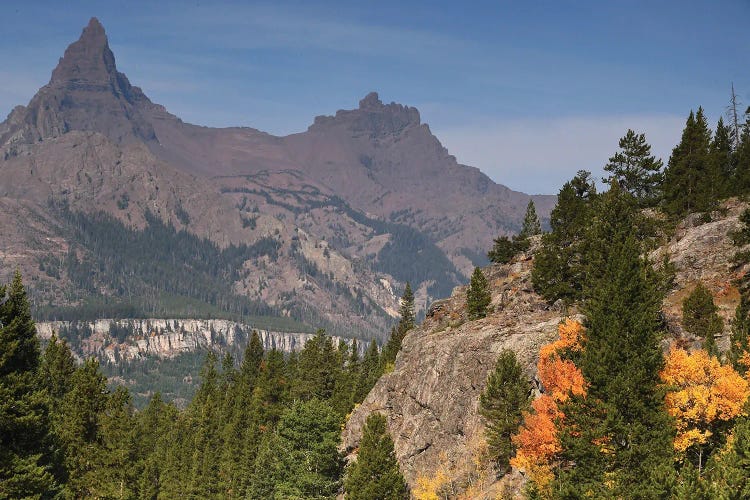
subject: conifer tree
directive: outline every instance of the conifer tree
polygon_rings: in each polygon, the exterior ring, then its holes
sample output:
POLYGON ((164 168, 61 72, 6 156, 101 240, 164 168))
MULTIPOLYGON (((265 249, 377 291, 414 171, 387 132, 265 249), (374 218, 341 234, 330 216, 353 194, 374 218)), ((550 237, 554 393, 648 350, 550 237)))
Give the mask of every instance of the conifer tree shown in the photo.
POLYGON ((269 454, 263 459, 269 463, 263 465, 273 471, 273 495, 261 498, 329 498, 334 496, 339 488, 344 463, 338 451, 340 427, 339 417, 327 403, 315 399, 305 402, 297 401, 284 413, 276 429, 274 438, 269 441, 269 454))
POLYGON ((355 402, 359 402, 363 401, 377 381, 381 374, 382 363, 380 361, 380 355, 376 341, 372 339, 360 366, 359 377, 356 383, 355 402))
POLYGON ((58 410, 64 396, 70 390, 71 384, 71 379, 76 369, 75 360, 69 347, 64 339, 59 339, 55 333, 53 333, 48 343, 43 355, 40 370, 41 383, 45 388, 50 399, 51 410, 53 414, 58 410))
MULTIPOLYGON (((286 371, 283 352, 273 349, 266 353, 265 358, 262 364, 257 384, 253 392, 252 407, 254 412, 253 419, 258 425, 266 429, 271 429, 275 426, 283 411, 283 405, 287 402, 289 395, 289 389, 288 385, 289 377, 286 371)), ((249 447, 253 447, 253 443, 248 443, 249 447)))
POLYGON ((518 236, 518 238, 524 240, 531 236, 542 234, 541 225, 536 212, 533 200, 529 200, 525 214, 521 230, 518 236))
POLYGON ((397 354, 400 350, 403 339, 408 331, 414 327, 416 322, 414 300, 414 296, 409 282, 407 282, 402 296, 400 302, 400 310, 399 308, 400 319, 398 325, 391 330, 391 335, 388 341, 384 347, 381 356, 381 363, 384 367, 395 362, 397 354))
MULTIPOLYGON (((599 256, 595 259, 601 269, 587 274, 587 298, 584 304, 586 319, 586 332, 580 364, 587 385, 587 396, 575 396, 561 409, 565 415, 565 427, 560 437, 563 467, 559 469, 556 487, 572 496, 653 498, 661 487, 654 474, 671 467, 673 430, 664 408, 664 399, 660 388, 659 371, 664 363, 660 343, 662 336, 660 314, 663 292, 658 275, 649 262, 641 256, 643 249, 633 220, 628 218, 613 218, 606 216, 618 211, 601 207, 590 234, 606 235, 607 245, 598 248, 599 256)), ((608 204, 618 205, 621 194, 614 193, 606 199, 608 204)))
POLYGON ((746 112, 745 117, 746 119, 741 131, 738 145, 734 154, 734 165, 735 173, 734 180, 736 188, 736 194, 747 195, 750 191, 750 106, 746 112))
POLYGON ((560 299, 569 303, 582 297, 584 262, 581 257, 581 247, 590 217, 592 203, 596 198, 595 186, 590 173, 586 171, 580 171, 573 179, 565 183, 558 195, 557 204, 551 213, 550 224, 552 231, 542 236, 542 246, 535 256, 534 267, 532 271, 532 281, 535 290, 550 302, 560 299))
POLYGON ((707 477, 719 492, 711 498, 718 498, 741 499, 750 498, 750 419, 743 417, 735 424, 732 433, 732 437, 727 444, 727 450, 723 453, 718 453, 713 456, 707 467, 707 477))
POLYGON ((731 325, 730 343, 729 350, 727 354, 728 360, 736 371, 741 374, 745 374, 748 367, 743 363, 743 359, 746 354, 750 352, 750 304, 745 294, 741 294, 739 302, 735 310, 735 315, 731 325))
POLYGON ((351 344, 349 357, 345 368, 342 373, 342 381, 344 381, 348 390, 348 399, 345 412, 342 412, 345 417, 356 404, 362 401, 358 399, 357 386, 359 380, 362 367, 362 362, 360 358, 359 348, 359 344, 356 339, 353 339, 351 344))
POLYGON ((650 206, 658 200, 658 191, 662 181, 662 175, 661 170, 664 163, 651 154, 651 147, 646 141, 644 133, 636 134, 633 130, 629 129, 624 137, 619 140, 620 150, 610 158, 604 170, 612 174, 603 181, 610 183, 615 179, 622 189, 628 192, 643 206, 650 206))
POLYGON ((99 370, 99 362, 91 358, 76 370, 71 379, 71 390, 64 396, 61 406, 61 415, 56 424, 56 432, 63 446, 65 466, 69 475, 65 489, 75 498, 101 496, 100 484, 96 476, 98 471, 104 467, 105 451, 102 446, 101 415, 107 403, 106 379, 99 370))
POLYGON ((490 453, 497 466, 498 470, 502 475, 509 469, 509 461, 515 450, 515 446, 511 440, 512 435, 516 433, 522 421, 522 414, 529 409, 531 389, 529 382, 523 374, 523 370, 516 358, 515 353, 511 350, 504 350, 499 357, 494 370, 489 376, 486 387, 480 398, 480 414, 486 419, 486 435, 490 453))
POLYGON ((227 419, 222 437, 223 445, 221 462, 222 474, 222 491, 231 496, 241 496, 247 486, 246 479, 250 474, 253 461, 255 457, 255 440, 257 436, 257 424, 253 419, 253 393, 259 377, 264 353, 260 337, 254 329, 245 350, 238 374, 227 398, 227 419))
POLYGON ((469 287, 467 291, 467 310, 469 319, 474 320, 486 317, 491 300, 491 296, 488 283, 484 274, 480 268, 476 267, 472 275, 469 287))
POLYGON ((388 432, 386 418, 378 413, 372 413, 367 417, 356 461, 349 465, 344 482, 344 489, 346 493, 346 498, 354 500, 403 500, 408 498, 408 488, 399 468, 395 455, 393 442, 388 432))
POLYGON ((193 442, 192 447, 193 454, 190 466, 190 478, 189 491, 191 495, 200 498, 216 497, 221 490, 218 479, 219 457, 221 445, 220 439, 221 411, 220 375, 216 367, 217 359, 213 352, 209 352, 201 370, 201 384, 187 411, 187 417, 193 430, 191 438, 193 442))
POLYGON ((488 252, 487 257, 491 262, 504 264, 510 262, 512 258, 521 252, 528 250, 529 246, 528 237, 541 234, 541 225, 537 216, 533 200, 529 200, 523 222, 521 231, 511 239, 506 236, 500 236, 494 240, 492 249, 488 252))
POLYGON ((9 289, 0 286, 0 364, 0 498, 28 498, 52 495, 57 487, 51 469, 48 448, 50 443, 47 396, 39 381, 39 348, 28 302, 20 274, 16 272, 9 289))
POLYGON ((315 398, 326 400, 330 399, 333 394, 340 369, 340 363, 331 338, 323 329, 319 329, 314 337, 307 341, 303 349, 299 354, 297 367, 298 375, 291 385, 292 398, 304 400, 315 398))
POLYGON ((102 462, 100 468, 94 471, 94 476, 100 496, 108 498, 131 498, 135 496, 137 483, 136 478, 138 453, 134 409, 131 397, 127 389, 120 386, 108 397, 104 408, 99 417, 100 425, 102 462))
MULTIPOLYGON (((160 393, 156 393, 151 399, 145 409, 136 415, 138 434, 137 444, 139 461, 137 482, 139 498, 152 500, 158 498, 160 482, 162 482, 161 471, 165 457, 160 443, 168 432, 172 423, 167 405, 163 401, 160 393)), ((170 443, 171 447, 177 443, 170 443)))
POLYGON ((716 199, 735 194, 736 188, 733 184, 732 180, 735 173, 734 157, 731 136, 729 127, 725 126, 723 120, 720 116, 710 147, 710 174, 714 179, 711 188, 711 196, 716 199))
POLYGON ((712 208, 715 201, 711 197, 712 183, 715 179, 711 172, 710 151, 711 133, 707 125, 703 111, 700 107, 695 115, 692 111, 687 120, 680 143, 674 148, 665 171, 665 176, 663 188, 665 209, 672 215, 680 216, 690 212, 706 211, 712 208))
POLYGON ((507 236, 501 236, 494 239, 493 245, 492 249, 488 252, 487 256, 490 261, 494 263, 505 264, 510 262, 517 253, 517 248, 514 241, 513 241, 507 236))
POLYGON ((711 355, 718 357, 718 348, 714 337, 723 331, 723 323, 718 314, 718 309, 709 290, 700 282, 689 296, 685 298, 682 304, 682 319, 683 327, 689 332, 703 339, 703 348, 711 355))

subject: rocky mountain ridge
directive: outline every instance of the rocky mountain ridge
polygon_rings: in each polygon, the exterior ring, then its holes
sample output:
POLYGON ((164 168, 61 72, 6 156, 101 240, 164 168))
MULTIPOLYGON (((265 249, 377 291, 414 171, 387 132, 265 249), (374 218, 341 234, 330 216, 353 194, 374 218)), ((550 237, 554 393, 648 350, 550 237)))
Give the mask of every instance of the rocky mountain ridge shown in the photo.
MULTIPOLYGON (((332 117, 317 117, 307 132, 278 138, 251 128, 216 129, 187 124, 151 100, 119 70, 102 25, 93 17, 77 41, 68 47, 48 82, 26 106, 18 106, 0 126, 0 231, 10 236, 0 241, 0 269, 20 268, 27 280, 34 303, 52 306, 83 304, 91 294, 120 301, 131 296, 105 269, 77 279, 65 264, 74 257, 91 268, 108 263, 81 240, 80 230, 60 215, 59 206, 99 221, 102 213, 119 221, 128 230, 143 230, 152 219, 215 244, 221 251, 233 245, 272 244, 275 250, 245 259, 239 278, 233 279, 221 293, 232 293, 272 309, 273 313, 367 338, 386 336, 406 280, 416 291, 417 307, 423 309, 429 300, 445 295, 480 263, 494 236, 518 230, 529 196, 496 184, 477 169, 459 164, 430 131, 414 107, 383 103, 375 92, 367 95, 356 109, 339 111, 332 117)), ((555 201, 552 196, 533 197, 543 219, 555 201)), ((139 283, 141 295, 159 295, 152 285, 139 283)))
MULTIPOLYGON (((353 457, 356 453, 366 417, 373 411, 385 414, 400 465, 410 487, 415 488, 421 479, 446 478, 445 486, 457 494, 471 487, 472 498, 491 498, 518 490, 523 479, 516 471, 498 482, 491 471, 479 467, 484 447, 484 424, 478 412, 479 397, 502 349, 513 349, 531 380, 536 381, 536 365, 540 346, 556 339, 558 323, 563 319, 563 311, 547 303, 533 291, 529 275, 533 266, 532 249, 507 265, 493 264, 485 270, 492 294, 492 312, 484 319, 468 322, 465 304, 466 286, 457 287, 449 298, 432 303, 423 323, 406 334, 393 371, 381 378, 362 404, 351 415, 342 436, 343 448, 353 457)), ((749 204, 729 199, 706 224, 697 217, 690 217, 680 224, 667 243, 653 252, 650 257, 657 263, 666 253, 675 267, 675 285, 665 299, 663 309, 670 337, 664 346, 673 340, 687 346, 700 346, 700 340, 685 332, 681 325, 681 302, 700 281, 712 292, 724 323, 724 332, 716 339, 721 348, 727 347, 733 313, 740 298, 734 280, 749 270, 733 264, 736 250, 730 235, 739 228, 739 216, 749 204)), ((566 314, 577 314, 572 308, 566 314)))

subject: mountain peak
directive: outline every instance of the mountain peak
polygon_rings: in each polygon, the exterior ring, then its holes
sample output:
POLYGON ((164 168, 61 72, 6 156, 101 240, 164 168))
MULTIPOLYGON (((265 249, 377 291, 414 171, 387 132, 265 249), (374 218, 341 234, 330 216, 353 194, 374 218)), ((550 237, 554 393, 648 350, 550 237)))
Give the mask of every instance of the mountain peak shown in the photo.
POLYGON ((103 26, 96 17, 92 17, 78 40, 69 46, 53 72, 50 83, 60 83, 74 81, 102 82, 108 81, 116 75, 115 57, 109 47, 107 37, 103 26))
POLYGON ((13 117, 0 125, 0 147, 14 143, 29 144, 51 137, 57 137, 73 130, 94 131, 104 134, 111 140, 120 144, 141 141, 147 142, 157 140, 152 125, 144 112, 154 106, 138 87, 132 86, 125 75, 117 71, 114 55, 110 49, 105 31, 98 19, 93 17, 83 30, 78 40, 69 45, 52 74, 49 84, 42 88, 31 100, 28 106, 14 113, 13 117))
POLYGON ((89 21, 88 25, 84 29, 82 37, 86 35, 87 33, 91 35, 96 34, 104 34, 104 27, 96 17, 92 17, 89 21))
POLYGON ((363 99, 359 101, 359 109, 366 109, 379 108, 383 106, 382 102, 379 98, 378 92, 369 92, 363 99))
POLYGON ((377 92, 371 92, 359 101, 358 109, 348 110, 338 110, 334 116, 318 116, 309 130, 324 130, 332 126, 343 126, 358 135, 364 133, 373 137, 399 134, 408 127, 417 126, 421 123, 419 111, 415 108, 395 103, 385 104, 381 101, 377 92))

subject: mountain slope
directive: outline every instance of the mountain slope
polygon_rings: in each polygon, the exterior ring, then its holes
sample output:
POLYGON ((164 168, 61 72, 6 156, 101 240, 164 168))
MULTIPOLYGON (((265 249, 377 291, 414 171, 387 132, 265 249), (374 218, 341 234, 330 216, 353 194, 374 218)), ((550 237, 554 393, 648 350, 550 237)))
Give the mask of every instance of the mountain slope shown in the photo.
MULTIPOLYGON (((214 278, 226 281, 208 304, 230 312, 228 294, 265 307, 270 312, 368 337, 385 335, 397 308, 397 298, 406 280, 412 281, 420 309, 433 297, 445 295, 483 259, 493 237, 517 229, 529 197, 496 184, 476 169, 458 164, 422 122, 416 109, 395 104, 384 105, 373 92, 363 99, 357 109, 337 112, 334 117, 318 117, 307 132, 279 138, 250 128, 215 129, 187 124, 147 98, 117 67, 103 27, 94 17, 67 50, 44 87, 24 106, 16 107, 0 126, 0 229, 11 236, 0 242, 0 258, 7 269, 18 265, 28 277, 37 308, 86 304, 93 296, 98 302, 132 300, 133 290, 155 311, 161 302, 177 299, 205 300, 205 293, 165 297, 164 280, 138 275, 131 265, 126 281, 114 274, 116 267, 101 245, 87 244, 117 229, 121 241, 144 241, 134 232, 159 230, 171 240, 165 252, 146 254, 155 263, 167 263, 180 257, 170 246, 180 241, 182 231, 208 243, 192 242, 214 255, 271 243, 274 251, 247 256, 237 270, 214 278), (83 278, 73 279, 79 268, 96 270, 83 278), (80 232, 105 225, 98 235, 80 232)), ((555 197, 535 197, 540 215, 548 214, 555 197)), ((180 264, 187 274, 196 270, 200 259, 180 264)))

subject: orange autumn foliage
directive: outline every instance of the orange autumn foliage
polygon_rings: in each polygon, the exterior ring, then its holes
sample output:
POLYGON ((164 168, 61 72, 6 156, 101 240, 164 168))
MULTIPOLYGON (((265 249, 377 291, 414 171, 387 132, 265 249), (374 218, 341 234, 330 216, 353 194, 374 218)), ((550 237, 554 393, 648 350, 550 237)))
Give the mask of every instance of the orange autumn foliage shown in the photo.
POLYGON ((516 455, 511 461, 512 465, 520 469, 527 470, 537 465, 549 463, 554 456, 561 450, 555 427, 555 421, 563 416, 553 398, 547 394, 543 394, 532 403, 532 411, 526 413, 518 434, 513 437, 513 442, 518 446, 516 455))
POLYGON ((546 392, 557 402, 563 402, 567 400, 570 394, 577 395, 585 395, 585 382, 581 372, 572 361, 561 359, 559 353, 564 350, 580 351, 583 332, 583 326, 578 322, 567 318, 558 328, 560 339, 550 344, 543 346, 540 351, 540 356, 537 366, 540 381, 546 392))
POLYGON ((677 451, 683 452, 692 446, 705 444, 712 435, 712 426, 720 421, 728 421, 741 414, 745 402, 750 394, 749 383, 730 366, 721 364, 717 358, 710 356, 704 349, 691 353, 682 349, 672 348, 666 360, 665 366, 660 375, 663 382, 671 389, 665 399, 668 413, 675 418, 677 430, 674 446, 677 451))
POLYGON ((571 395, 585 395, 585 381, 581 372, 571 361, 559 358, 561 350, 580 351, 583 334, 583 326, 574 320, 568 319, 557 328, 561 339, 540 348, 540 358, 537 366, 540 380, 545 392, 532 403, 532 411, 524 413, 524 421, 517 434, 512 438, 517 447, 516 456, 510 461, 513 466, 525 471, 539 486, 544 487, 552 477, 550 465, 555 457, 561 450, 555 423, 565 417, 560 410, 558 404, 566 401, 571 395))

